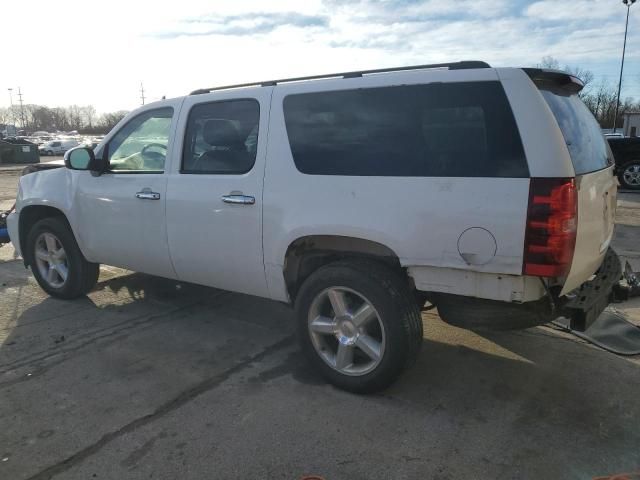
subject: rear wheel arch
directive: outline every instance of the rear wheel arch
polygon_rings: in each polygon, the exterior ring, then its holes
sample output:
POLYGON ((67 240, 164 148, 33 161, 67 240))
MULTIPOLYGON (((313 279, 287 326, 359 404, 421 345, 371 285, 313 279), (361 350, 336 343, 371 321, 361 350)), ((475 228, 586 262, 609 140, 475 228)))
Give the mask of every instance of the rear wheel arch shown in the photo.
POLYGON ((334 235, 311 235, 300 237, 290 243, 285 254, 283 272, 285 282, 289 298, 294 301, 301 285, 313 272, 330 263, 341 260, 352 259, 364 259, 380 263, 404 274, 405 278, 410 279, 402 269, 398 256, 392 249, 378 242, 357 237, 334 235))

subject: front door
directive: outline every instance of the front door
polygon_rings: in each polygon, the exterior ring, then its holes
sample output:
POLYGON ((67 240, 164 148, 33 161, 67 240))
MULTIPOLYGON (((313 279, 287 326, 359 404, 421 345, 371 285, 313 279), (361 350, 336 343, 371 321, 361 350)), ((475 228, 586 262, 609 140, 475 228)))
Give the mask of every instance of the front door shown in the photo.
POLYGON ((173 151, 173 139, 179 104, 177 101, 164 107, 148 109, 131 119, 112 136, 102 151, 96 154, 107 156, 109 163, 109 171, 99 176, 93 176, 88 171, 79 176, 76 197, 78 209, 79 239, 86 257, 93 261, 169 278, 176 278, 169 255, 165 218, 167 177, 165 170, 173 151))
POLYGON ((244 91, 241 97, 234 91, 186 97, 177 131, 185 132, 176 143, 183 143, 178 154, 182 157, 169 176, 167 194, 167 224, 170 252, 178 277, 182 280, 259 296, 268 296, 264 270, 262 244, 262 195, 269 105, 272 88, 263 87, 244 91))

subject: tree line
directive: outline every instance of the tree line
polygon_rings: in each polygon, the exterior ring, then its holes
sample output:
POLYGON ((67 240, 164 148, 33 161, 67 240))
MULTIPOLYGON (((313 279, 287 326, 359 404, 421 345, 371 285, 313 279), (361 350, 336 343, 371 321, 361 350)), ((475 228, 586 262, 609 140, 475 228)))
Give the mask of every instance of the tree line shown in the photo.
POLYGON ((76 131, 87 134, 105 134, 118 123, 128 112, 124 110, 97 115, 95 108, 91 105, 83 106, 73 105, 66 107, 57 107, 51 108, 43 105, 27 104, 22 106, 16 105, 6 108, 0 108, 0 124, 11 124, 30 133, 41 131, 53 132, 58 131, 76 131))
MULTIPOLYGON (((71 131, 76 130, 80 133, 93 134, 105 134, 118 123, 128 112, 123 110, 97 115, 95 108, 91 105, 83 106, 73 105, 66 107, 58 107, 52 108, 40 105, 28 104, 21 107, 17 105, 7 108, 0 108, 0 124, 14 124, 29 132, 42 131, 71 131)), ((564 70, 580 78, 586 85, 579 95, 597 120, 602 128, 612 128, 617 98, 617 86, 604 80, 595 85, 594 74, 590 71, 579 67, 565 66, 561 68, 560 63, 554 58, 549 56, 543 58, 538 67, 564 70)), ((623 127, 623 116, 625 112, 640 111, 640 102, 631 97, 620 100, 616 127, 623 127)))

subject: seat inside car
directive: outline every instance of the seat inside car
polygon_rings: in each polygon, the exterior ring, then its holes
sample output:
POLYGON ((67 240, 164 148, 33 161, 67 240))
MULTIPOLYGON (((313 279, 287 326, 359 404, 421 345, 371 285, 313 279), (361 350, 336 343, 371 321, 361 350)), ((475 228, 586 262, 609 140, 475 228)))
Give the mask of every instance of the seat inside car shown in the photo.
POLYGON ((205 143, 211 147, 210 149, 201 154, 196 161, 194 166, 194 170, 206 172, 229 172, 240 173, 248 171, 251 167, 252 161, 251 157, 247 151, 243 136, 237 126, 232 121, 224 119, 210 119, 204 124, 202 132, 202 137, 205 143))

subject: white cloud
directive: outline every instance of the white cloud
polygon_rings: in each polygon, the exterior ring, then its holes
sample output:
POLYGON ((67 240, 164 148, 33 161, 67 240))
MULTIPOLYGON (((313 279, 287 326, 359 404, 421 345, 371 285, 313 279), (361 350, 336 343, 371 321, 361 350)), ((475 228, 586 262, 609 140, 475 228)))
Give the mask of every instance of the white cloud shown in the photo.
MULTIPOLYGON (((85 0, 30 1, 28 17, 23 2, 3 3, 3 21, 3 27, 0 31, 0 45, 16 52, 20 61, 0 74, 0 107, 9 104, 7 89, 21 87, 27 102, 51 105, 94 104, 100 112, 134 108, 139 102, 139 85, 143 80, 149 99, 182 95, 196 88, 221 84, 365 68, 473 59, 486 60, 495 65, 532 65, 548 54, 558 58, 561 64, 597 65, 600 73, 613 77, 618 69, 625 10, 618 2, 576 0, 572 2, 542 0, 523 8, 508 0, 362 0, 260 1, 183 0, 163 3, 146 0, 112 0, 108 3, 85 0)), ((630 48, 628 74, 640 76, 632 61, 640 57, 640 50, 630 48)), ((640 41, 639 23, 631 23, 630 46, 640 41)), ((640 90, 640 82, 630 81, 626 84, 640 90)))
POLYGON ((602 21, 613 17, 626 15, 625 11, 621 2, 589 0, 575 0, 571 1, 549 0, 542 0, 534 3, 526 9, 526 15, 533 18, 549 21, 563 21, 574 22, 588 20, 593 20, 602 21))

